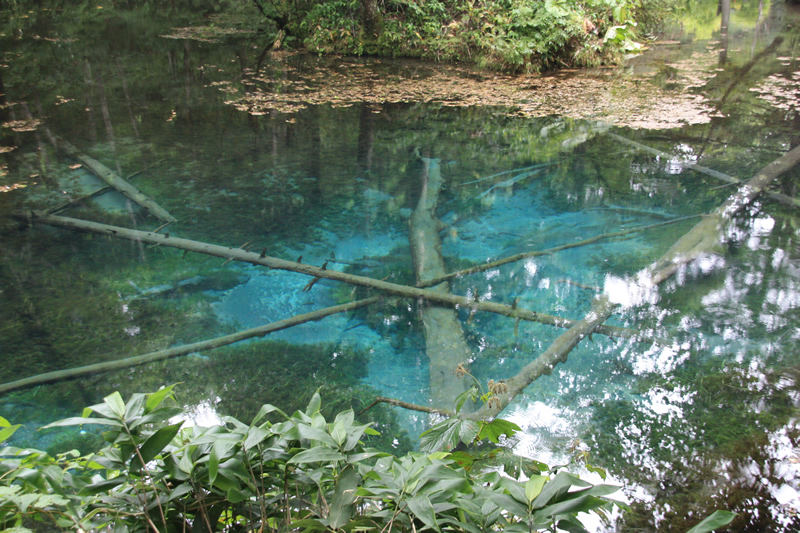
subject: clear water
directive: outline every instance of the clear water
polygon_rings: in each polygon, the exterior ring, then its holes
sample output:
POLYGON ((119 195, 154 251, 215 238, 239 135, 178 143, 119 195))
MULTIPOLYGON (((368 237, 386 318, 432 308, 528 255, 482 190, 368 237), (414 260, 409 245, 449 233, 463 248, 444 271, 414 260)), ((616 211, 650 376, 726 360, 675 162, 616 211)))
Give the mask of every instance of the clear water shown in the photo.
MULTIPOLYGON (((7 31, 2 40, 10 67, 2 75, 8 104, 2 120, 41 119, 32 131, 3 130, 4 164, 1 186, 0 341, 2 381, 155 351, 291 317, 366 295, 367 291, 324 279, 305 292, 309 277, 35 225, 30 229, 8 216, 23 209, 46 209, 101 186, 97 179, 51 147, 49 130, 124 176, 179 219, 166 230, 172 235, 235 247, 246 246, 282 258, 406 284, 414 284, 407 223, 421 192, 423 166, 417 154, 440 161, 444 183, 437 214, 441 221, 442 256, 455 269, 710 211, 735 190, 715 178, 679 165, 688 160, 746 180, 796 142, 796 34, 775 21, 793 16, 783 3, 767 11, 771 25, 741 26, 732 32, 725 66, 702 63, 691 70, 701 81, 694 93, 719 107, 713 119, 680 128, 653 130, 611 127, 565 109, 562 116, 519 116, 507 107, 443 106, 420 94, 383 102, 368 98, 370 76, 412 85, 441 75, 443 68, 418 63, 262 55, 257 34, 229 37, 217 43, 163 37, 182 24, 201 24, 187 11, 160 20, 133 10, 80 22, 14 19, 25 32, 7 31), (284 88, 300 79, 324 82, 355 70, 351 101, 317 104, 295 86, 287 89, 300 109, 287 110, 284 88), (275 103, 246 112, 231 104, 231 85, 241 94, 269 94, 275 103), (620 142, 608 133, 625 136, 673 155, 661 158, 620 142), (203 281, 174 290, 152 291, 197 276, 203 281), (258 65, 260 83, 244 83, 258 65), (781 30, 785 44, 768 49, 781 30)), ((800 452, 797 432, 799 307, 796 209, 763 198, 726 230, 725 252, 696 261, 653 293, 634 293, 628 280, 660 255, 696 222, 689 220, 528 259, 452 280, 452 292, 574 319, 584 316, 595 293, 610 292, 625 303, 608 323, 648 332, 650 341, 619 340, 595 334, 572 351, 567 362, 531 385, 503 414, 524 428, 517 451, 553 464, 566 460, 577 439, 590 448, 592 460, 625 486, 634 510, 618 527, 682 531, 684 521, 722 507, 742 513, 740 530, 795 530, 800 452)), ((35 432, 37 427, 93 403, 116 389, 128 395, 179 381, 183 400, 203 416, 248 414, 257 403, 297 401, 320 385, 342 406, 362 407, 375 394, 425 405, 430 397, 427 355, 416 302, 394 299, 355 313, 336 315, 270 335, 236 351, 224 348, 141 367, 21 390, 0 397, 0 415, 26 425, 19 442, 43 448, 82 444, 82 436, 35 432)), ((494 315, 458 310, 479 382, 510 377, 550 345, 562 330, 494 315)), ((684 44, 660 47, 613 77, 631 78, 665 102, 694 79, 670 69, 720 45, 684 37, 684 44)), ((161 224, 114 191, 64 210, 62 214, 151 231, 161 224)), ((413 440, 428 420, 416 413, 383 414, 384 431, 400 446, 413 440)), ((569 75, 578 82, 609 81, 606 71, 569 75)), ((779 188, 791 195, 799 174, 793 170, 779 188)), ((465 83, 481 74, 459 73, 465 83)))

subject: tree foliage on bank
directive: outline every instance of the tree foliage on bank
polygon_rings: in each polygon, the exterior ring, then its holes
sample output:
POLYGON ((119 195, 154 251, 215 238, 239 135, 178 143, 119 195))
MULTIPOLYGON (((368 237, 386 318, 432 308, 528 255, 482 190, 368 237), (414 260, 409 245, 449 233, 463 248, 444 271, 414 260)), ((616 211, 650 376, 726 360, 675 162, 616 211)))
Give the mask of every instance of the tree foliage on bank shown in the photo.
POLYGON ((297 2, 285 0, 252 0, 266 17, 273 22, 277 33, 276 45, 286 45, 318 53, 363 54, 397 57, 417 57, 430 60, 469 62, 485 68, 514 72, 532 72, 555 68, 596 65, 616 61, 622 54, 642 47, 637 41, 653 29, 669 7, 665 1, 643 3, 639 0, 549 0, 538 2, 523 0, 387 0, 381 3, 374 0, 301 0, 297 2))

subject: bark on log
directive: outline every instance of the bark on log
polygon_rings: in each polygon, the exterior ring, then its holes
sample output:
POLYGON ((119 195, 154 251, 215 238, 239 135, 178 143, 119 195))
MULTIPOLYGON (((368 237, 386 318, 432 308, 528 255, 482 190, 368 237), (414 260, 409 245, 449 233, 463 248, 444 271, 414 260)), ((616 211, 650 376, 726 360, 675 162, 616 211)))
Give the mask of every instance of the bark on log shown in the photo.
MULTIPOLYGON (((565 328, 571 327, 577 321, 508 305, 485 301, 476 301, 462 296, 391 283, 362 276, 353 275, 330 269, 324 269, 310 265, 280 259, 241 249, 216 245, 172 236, 168 233, 147 232, 55 215, 41 215, 35 212, 31 212, 18 217, 26 222, 38 222, 53 226, 114 237, 143 243, 170 247, 276 269, 297 272, 307 275, 371 288, 394 295, 417 299, 421 298, 436 303, 478 311, 491 312, 514 318, 565 328)), ((615 337, 628 338, 636 336, 639 332, 627 328, 603 326, 597 329, 598 333, 615 337)))
POLYGON ((331 307, 300 315, 265 325, 220 337, 123 359, 45 373, 0 385, 0 394, 40 385, 73 379, 78 377, 132 367, 202 351, 209 350, 256 337, 262 337, 270 333, 285 329, 311 321, 315 321, 334 314, 344 312, 375 303, 380 300, 380 297, 372 297, 345 304, 331 307))
POLYGON ((165 222, 173 222, 177 220, 167 211, 112 170, 100 162, 81 152, 70 143, 60 138, 53 136, 56 147, 70 157, 78 161, 88 170, 125 196, 145 209, 154 216, 165 222))
MULTIPOLYGON (((467 389, 467 383, 457 378, 454 373, 459 364, 469 362, 472 358, 472 352, 465 339, 464 333, 456 312, 452 307, 429 303, 420 307, 420 312, 429 363, 430 397, 432 406, 436 408, 448 408, 456 398, 467 389)), ((421 196, 409 222, 409 238, 417 283, 444 275, 446 271, 441 251, 441 242, 438 232, 440 222, 436 216, 439 193, 443 184, 438 160, 422 158, 424 166, 421 196)), ((431 287, 430 291, 447 294, 450 290, 448 281, 431 287)))

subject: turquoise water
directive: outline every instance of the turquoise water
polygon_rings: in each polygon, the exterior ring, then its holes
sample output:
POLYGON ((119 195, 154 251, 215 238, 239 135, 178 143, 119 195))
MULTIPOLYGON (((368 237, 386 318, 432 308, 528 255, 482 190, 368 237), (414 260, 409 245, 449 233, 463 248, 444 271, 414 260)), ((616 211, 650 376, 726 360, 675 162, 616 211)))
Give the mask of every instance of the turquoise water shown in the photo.
MULTIPOLYGON (((795 530, 798 507, 797 341, 800 337, 796 208, 765 198, 740 215, 725 233, 725 249, 688 265, 658 289, 643 290, 631 281, 698 221, 685 218, 711 211, 735 190, 712 176, 681 166, 691 161, 745 180, 796 142, 797 108, 774 106, 747 87, 767 87, 771 75, 790 80, 798 62, 788 42, 757 63, 733 98, 720 103, 713 119, 680 128, 654 130, 617 126, 573 115, 522 116, 507 107, 447 106, 419 95, 378 102, 367 98, 363 79, 389 77, 411 84, 442 75, 443 67, 409 62, 262 56, 257 33, 212 43, 163 37, 175 22, 138 16, 96 19, 109 31, 129 37, 108 50, 72 27, 33 22, 26 29, 56 40, 5 35, 4 46, 21 54, 2 75, 8 103, 2 120, 41 119, 30 131, 3 130, 4 164, 1 180, 0 341, 2 381, 147 353, 281 320, 373 293, 324 279, 305 292, 310 277, 175 250, 22 223, 11 214, 52 208, 102 186, 92 174, 52 148, 50 134, 57 134, 133 183, 178 219, 161 233, 227 246, 242 247, 284 259, 413 286, 408 224, 423 188, 423 158, 438 160, 444 183, 436 213, 446 268, 456 270, 518 254, 562 246, 612 232, 626 234, 454 278, 452 293, 577 320, 585 315, 595 294, 610 293, 623 304, 608 323, 642 332, 635 340, 592 335, 571 351, 568 361, 536 381, 502 414, 525 429, 514 449, 553 465, 568 460, 571 448, 585 447, 616 483, 624 484, 634 509, 620 529, 680 530, 683 517, 725 507, 742 513, 748 530, 795 530), (317 103, 290 82, 338 76, 358 71, 351 102, 317 103), (270 95, 273 107, 237 109, 224 86, 252 95, 270 95), (624 144, 613 133, 669 153, 667 158, 624 144), (261 82, 244 83, 258 64, 261 82), (287 92, 297 108, 286 109, 287 92)), ((331 316, 248 342, 244 348, 211 350, 155 364, 20 390, 0 396, 0 414, 26 427, 16 435, 21 444, 44 447, 82 445, 84 436, 35 432, 48 421, 71 415, 117 389, 128 395, 180 381, 180 397, 206 421, 227 413, 243 417, 261 402, 299 401, 318 386, 341 406, 363 407, 377 394, 425 405, 432 396, 419 302, 394 297, 365 310, 331 316)), ((480 383, 510 377, 550 345, 563 330, 488 313, 456 312, 471 352, 471 370, 480 383)), ((151 231, 162 224, 113 190, 58 212, 62 215, 151 231)), ((687 41, 651 62, 631 63, 629 71, 643 72, 642 87, 666 101, 684 79, 663 81, 659 61, 682 61, 714 44, 687 41)), ((379 420, 390 441, 400 448, 413 442, 429 421, 417 412, 398 411, 379 420)), ((733 41, 724 75, 740 73, 753 55, 736 47, 744 41, 765 49, 775 34, 743 31, 733 41)), ((713 63, 698 69, 706 83, 698 95, 717 93, 724 77, 713 63)), ((794 169, 778 188, 792 195, 798 175, 794 169)), ((577 81, 604 79, 605 72, 573 75, 577 81)))

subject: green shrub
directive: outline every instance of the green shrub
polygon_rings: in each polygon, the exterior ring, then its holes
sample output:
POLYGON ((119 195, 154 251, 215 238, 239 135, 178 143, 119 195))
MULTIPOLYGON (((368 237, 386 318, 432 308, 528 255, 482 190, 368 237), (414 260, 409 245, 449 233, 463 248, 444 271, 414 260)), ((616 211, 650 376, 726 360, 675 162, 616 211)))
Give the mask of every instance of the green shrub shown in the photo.
MULTIPOLYGON (((107 446, 93 454, 79 456, 77 452, 53 457, 33 449, 0 448, 0 525, 4 530, 27 531, 40 526, 87 530, 112 528, 116 531, 276 531, 281 530, 448 531, 476 532, 489 530, 524 531, 562 529, 585 531, 576 514, 591 511, 602 514, 616 503, 606 497, 619 489, 608 485, 592 485, 565 471, 548 473, 545 466, 535 462, 535 472, 525 481, 476 468, 463 468, 450 452, 412 453, 399 457, 364 447, 361 440, 375 430, 356 421, 352 410, 339 413, 331 422, 323 416, 320 395, 314 395, 306 409, 287 415, 272 405, 264 405, 249 425, 227 416, 221 426, 185 428, 170 386, 152 394, 134 394, 126 403, 118 392, 107 396, 102 403, 86 408, 81 416, 52 423, 48 427, 102 425, 107 446), (280 422, 265 421, 268 416, 278 414, 280 422)), ((458 426, 477 429, 467 442, 514 432, 513 424, 495 419, 458 426)), ((0 418, 0 441, 5 441, 18 428, 0 418)))

